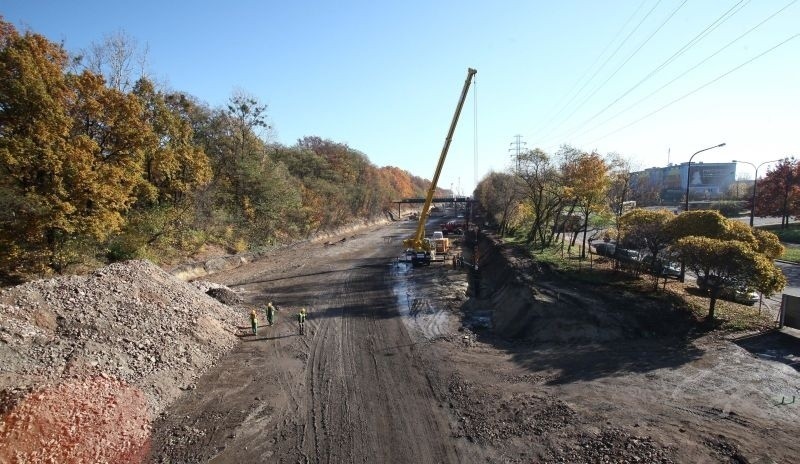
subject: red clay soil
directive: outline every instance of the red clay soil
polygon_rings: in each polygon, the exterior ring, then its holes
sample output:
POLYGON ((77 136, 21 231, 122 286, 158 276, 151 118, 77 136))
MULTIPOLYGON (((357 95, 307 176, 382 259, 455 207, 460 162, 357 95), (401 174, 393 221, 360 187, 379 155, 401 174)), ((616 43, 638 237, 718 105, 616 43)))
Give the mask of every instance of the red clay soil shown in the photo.
POLYGON ((0 463, 13 463, 51 462, 56 463, 109 463, 140 462, 149 450, 150 419, 146 399, 141 391, 116 379, 98 376, 90 378, 71 379, 57 385, 32 392, 4 414, 0 431, 0 463))

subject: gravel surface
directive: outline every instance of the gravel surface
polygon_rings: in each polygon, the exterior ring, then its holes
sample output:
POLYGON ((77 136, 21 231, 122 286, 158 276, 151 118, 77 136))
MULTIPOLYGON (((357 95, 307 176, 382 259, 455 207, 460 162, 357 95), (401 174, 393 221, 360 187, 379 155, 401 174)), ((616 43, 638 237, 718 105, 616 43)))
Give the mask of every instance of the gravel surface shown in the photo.
POLYGON ((23 454, 16 457, 20 462, 42 462, 48 451, 62 463, 64 456, 86 456, 63 448, 81 436, 90 442, 99 436, 120 446, 99 442, 92 446, 100 460, 115 462, 112 458, 139 452, 149 434, 150 420, 183 391, 194 388, 196 378, 237 343, 239 327, 245 327, 247 308, 224 305, 204 292, 209 291, 228 303, 236 304, 236 293, 219 284, 183 283, 147 261, 130 261, 105 267, 87 276, 73 276, 31 282, 0 291, 0 388, 4 393, 2 411, 6 413, 0 425, 0 443, 23 454), (134 429, 117 435, 102 432, 115 423, 123 423, 134 429), (19 434, 20 427, 46 423, 33 434, 19 434), (33 446, 55 439, 59 446, 33 446), (89 424, 106 424, 100 427, 89 424))

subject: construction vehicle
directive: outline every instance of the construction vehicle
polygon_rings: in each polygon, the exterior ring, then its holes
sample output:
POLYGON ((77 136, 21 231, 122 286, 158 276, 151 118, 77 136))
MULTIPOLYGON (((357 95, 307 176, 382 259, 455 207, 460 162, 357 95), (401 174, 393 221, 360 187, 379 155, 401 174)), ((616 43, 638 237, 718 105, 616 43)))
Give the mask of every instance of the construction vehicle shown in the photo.
POLYGON ((466 222, 462 219, 455 220, 451 220, 444 223, 440 226, 444 235, 453 234, 459 235, 463 234, 466 229, 466 222))
POLYGON ((436 245, 434 241, 425 237, 425 225, 430 212, 431 204, 440 174, 465 100, 470 86, 474 76, 477 72, 474 68, 469 68, 465 82, 446 138, 432 179, 430 187, 427 193, 425 202, 419 216, 416 232, 411 238, 404 240, 403 244, 407 248, 406 255, 411 257, 411 261, 413 266, 428 265, 436 259, 436 245))
POLYGON ((436 254, 439 255, 439 254, 444 255, 449 252, 450 244, 449 238, 444 237, 443 231, 433 231, 432 241, 436 254))

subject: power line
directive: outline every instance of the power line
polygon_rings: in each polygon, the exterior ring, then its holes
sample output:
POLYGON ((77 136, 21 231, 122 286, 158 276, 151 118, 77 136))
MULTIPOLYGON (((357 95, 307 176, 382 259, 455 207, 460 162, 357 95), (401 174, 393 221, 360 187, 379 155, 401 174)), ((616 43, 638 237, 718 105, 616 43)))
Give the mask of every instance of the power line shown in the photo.
MULTIPOLYGON (((559 102, 550 109, 546 114, 552 114, 564 101, 583 80, 599 61, 628 25, 635 16, 636 16, 647 1, 648 0, 642 0, 642 1, 633 13, 629 17, 622 26, 608 43, 601 53, 597 57, 593 63, 588 67, 586 69, 579 79, 575 81, 575 82, 568 92, 561 98, 559 102)), ((595 74, 600 71, 619 50, 631 34, 629 34, 606 61, 598 69, 595 74)), ((534 130, 534 134, 539 133, 545 126, 541 126, 534 130)), ((545 118, 548 120, 552 121, 564 108, 552 117, 545 118)), ((582 91, 591 79, 578 91, 578 94, 582 91)), ((567 105, 578 95, 576 93, 570 100, 567 105)), ((641 21, 637 27, 637 28, 641 25, 641 21)))
POLYGON ((718 18, 663 62, 621 95, 596 113, 569 131, 562 134, 563 135, 569 134, 586 125, 596 118, 604 113, 610 108, 667 66, 684 53, 696 45, 711 33, 745 7, 751 0, 740 0, 725 12, 718 18))
POLYGON ((645 39, 623 63, 618 66, 616 70, 601 83, 589 96, 584 99, 582 103, 575 108, 561 123, 566 122, 571 117, 580 109, 620 71, 658 32, 662 29, 687 2, 689 0, 683 0, 683 2, 669 14, 667 18, 645 39))
POLYGON ((641 121, 650 117, 672 105, 692 95, 752 62, 776 49, 794 39, 800 36, 799 32, 756 56, 737 66, 686 94, 680 97, 675 99, 659 108, 620 128, 590 142, 591 145, 596 142, 634 125, 641 121))
POLYGON ((717 55, 757 29, 764 24, 772 19, 797 2, 799 0, 792 0, 792 1, 731 41, 719 49, 696 64, 642 98, 638 100, 606 119, 588 129, 582 131, 576 134, 577 137, 592 131, 632 109, 684 76, 702 65, 717 55))

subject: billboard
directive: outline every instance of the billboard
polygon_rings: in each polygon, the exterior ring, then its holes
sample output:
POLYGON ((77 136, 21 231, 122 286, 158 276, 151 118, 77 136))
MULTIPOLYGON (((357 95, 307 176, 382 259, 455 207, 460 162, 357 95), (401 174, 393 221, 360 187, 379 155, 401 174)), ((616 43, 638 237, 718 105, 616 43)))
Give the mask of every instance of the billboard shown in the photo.
POLYGON ((702 164, 692 165, 690 169, 689 184, 690 188, 702 188, 707 189, 711 187, 710 191, 720 192, 726 190, 728 186, 735 182, 735 164, 731 163, 717 163, 713 164, 702 164))

